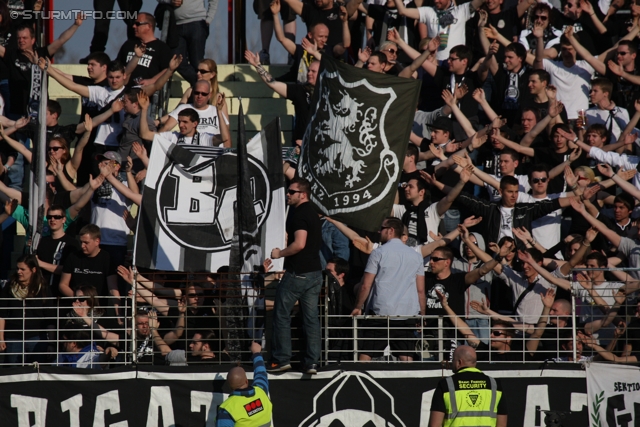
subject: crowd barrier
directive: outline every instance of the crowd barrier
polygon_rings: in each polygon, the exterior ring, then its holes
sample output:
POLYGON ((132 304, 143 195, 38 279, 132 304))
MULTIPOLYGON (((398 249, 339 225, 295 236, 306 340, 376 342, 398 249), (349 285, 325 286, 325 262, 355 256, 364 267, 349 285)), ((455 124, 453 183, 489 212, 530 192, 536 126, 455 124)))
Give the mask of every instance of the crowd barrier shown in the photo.
MULTIPOLYGON (((149 316, 158 318, 158 333, 174 348, 190 351, 193 345, 207 341, 209 359, 189 358, 188 364, 224 364, 234 360, 249 360, 249 345, 253 340, 262 343, 266 354, 270 352, 272 310, 278 281, 254 275, 252 280, 246 278, 236 283, 240 289, 233 286, 231 278, 219 275, 214 280, 191 276, 186 282, 165 277, 157 281, 137 282, 137 292, 120 300, 118 317, 111 297, 95 297, 91 305, 97 307, 82 318, 74 307, 89 297, 54 298, 21 300, 22 307, 15 307, 16 299, 0 300, 0 318, 5 320, 4 332, 6 348, 0 355, 0 363, 4 366, 23 366, 31 364, 68 366, 76 351, 89 348, 94 353, 83 367, 106 368, 131 364, 166 364, 152 334, 149 316), (228 290, 240 290, 241 298, 227 298, 228 290), (191 339, 196 332, 200 334, 199 339, 191 339), (11 309, 5 308, 9 302, 13 304, 11 309)), ((365 346, 383 340, 382 345, 373 357, 374 362, 401 362, 393 348, 401 346, 414 362, 441 363, 450 360, 452 351, 459 344, 484 342, 478 350, 480 360, 537 363, 541 360, 571 362, 580 362, 599 353, 597 349, 583 344, 579 332, 599 329, 590 336, 593 342, 620 355, 635 353, 640 345, 640 324, 635 297, 627 296, 624 302, 615 306, 615 313, 584 303, 585 291, 576 283, 571 297, 572 315, 551 314, 549 324, 534 355, 527 345, 537 319, 525 319, 511 328, 496 329, 486 317, 470 326, 471 335, 464 335, 454 325, 454 319, 436 316, 352 316, 336 303, 335 284, 327 280, 319 301, 322 331, 322 365, 358 361, 365 346), (505 358, 503 344, 508 339, 509 356, 505 358), (602 328, 592 328, 593 323, 610 323, 602 328)), ((298 311, 295 307, 292 316, 293 362, 305 344, 298 311)), ((600 292, 605 300, 612 301, 617 288, 611 287, 600 292)))

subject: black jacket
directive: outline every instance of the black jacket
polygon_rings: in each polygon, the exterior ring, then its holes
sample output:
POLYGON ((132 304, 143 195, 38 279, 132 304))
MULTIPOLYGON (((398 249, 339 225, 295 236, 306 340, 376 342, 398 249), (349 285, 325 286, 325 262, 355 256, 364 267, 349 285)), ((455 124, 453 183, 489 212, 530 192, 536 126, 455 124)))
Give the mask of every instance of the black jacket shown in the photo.
MULTIPOLYGON (((486 242, 498 242, 498 237, 500 233, 501 219, 500 203, 479 199, 466 192, 462 192, 456 200, 458 206, 474 214, 483 218, 484 230, 482 234, 486 242)), ((512 228, 524 227, 531 232, 531 222, 552 212, 560 208, 558 199, 552 200, 544 200, 534 203, 516 203, 513 212, 512 228)), ((520 242, 514 235, 518 248, 522 249, 524 246, 524 242, 520 242)))

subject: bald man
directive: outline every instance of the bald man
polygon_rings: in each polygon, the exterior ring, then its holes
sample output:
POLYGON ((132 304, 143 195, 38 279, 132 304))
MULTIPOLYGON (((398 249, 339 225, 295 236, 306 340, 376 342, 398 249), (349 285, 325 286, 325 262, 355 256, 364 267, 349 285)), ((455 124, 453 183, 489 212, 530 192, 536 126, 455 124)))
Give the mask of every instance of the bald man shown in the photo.
POLYGON ((469 346, 460 346, 454 351, 452 371, 456 374, 440 381, 433 395, 429 427, 456 426, 488 426, 507 427, 507 407, 505 398, 499 381, 489 377, 476 368, 477 358, 475 350, 469 346))
POLYGON ((261 345, 252 341, 251 347, 254 375, 253 383, 250 387, 244 368, 238 366, 231 369, 227 376, 227 383, 233 391, 228 398, 220 406, 217 414, 216 427, 232 427, 238 425, 250 427, 271 426, 272 405, 268 396, 269 391, 268 378, 261 352, 261 345))

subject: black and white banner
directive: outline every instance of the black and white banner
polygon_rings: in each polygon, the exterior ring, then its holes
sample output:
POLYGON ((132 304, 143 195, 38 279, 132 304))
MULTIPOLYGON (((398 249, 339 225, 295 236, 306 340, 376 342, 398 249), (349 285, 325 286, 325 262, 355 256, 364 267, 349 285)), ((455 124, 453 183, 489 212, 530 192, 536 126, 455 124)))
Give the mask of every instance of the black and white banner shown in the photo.
MULTIPOLYGON (((234 234, 234 212, 237 196, 237 153, 218 148, 174 144, 158 136, 154 141, 142 199, 134 251, 134 264, 140 267, 172 271, 215 271, 220 267, 228 264, 231 244, 234 234)), ((285 200, 280 141, 277 131, 278 126, 274 121, 247 143, 250 183, 253 199, 253 207, 257 216, 261 246, 267 251, 284 245, 285 200)))
POLYGON ((420 89, 420 81, 384 75, 337 62, 328 55, 324 55, 315 90, 310 122, 305 132, 298 173, 312 184, 311 200, 326 214, 346 223, 370 231, 377 231, 381 223, 391 210, 408 143, 420 89))
MULTIPOLYGON (((95 373, 85 370, 41 367, 38 373, 31 368, 4 370, 0 376, 0 414, 3 427, 145 427, 191 427, 214 426, 218 406, 227 396, 222 389, 226 375, 226 367, 220 367, 224 372, 217 372, 201 367, 167 368, 159 367, 152 371, 123 369, 118 372, 95 373)), ((424 365, 388 366, 390 365, 342 365, 340 369, 322 372, 313 377, 296 373, 269 375, 270 395, 274 408, 273 427, 427 427, 434 389, 443 376, 449 376, 451 372, 424 365)), ((556 411, 563 414, 562 426, 589 426, 587 404, 585 373, 580 366, 570 365, 541 370, 533 366, 498 364, 479 368, 489 375, 501 380, 508 406, 508 427, 544 427, 545 411, 556 411)), ((630 426, 634 424, 620 422, 615 426, 630 426)))
POLYGON ((590 422, 590 427, 604 427, 635 426, 640 425, 640 367, 632 366, 597 363, 592 363, 587 366, 587 381, 590 422))

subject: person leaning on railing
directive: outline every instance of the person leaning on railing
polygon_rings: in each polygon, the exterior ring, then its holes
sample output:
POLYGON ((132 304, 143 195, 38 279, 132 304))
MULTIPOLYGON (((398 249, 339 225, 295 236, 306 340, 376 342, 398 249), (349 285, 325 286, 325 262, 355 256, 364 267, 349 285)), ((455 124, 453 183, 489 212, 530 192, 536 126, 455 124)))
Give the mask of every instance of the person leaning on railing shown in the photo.
POLYGON ((17 260, 16 271, 10 280, 0 291, 0 352, 4 352, 3 363, 8 364, 39 362, 46 361, 46 357, 43 353, 47 352, 46 331, 55 327, 55 312, 52 299, 47 299, 50 295, 48 286, 44 281, 37 259, 35 255, 23 255, 17 260))
POLYGON ((78 288, 74 293, 75 299, 72 304, 72 309, 67 312, 66 318, 64 324, 68 326, 74 326, 81 329, 87 328, 91 330, 92 334, 92 339, 99 342, 105 341, 111 344, 117 344, 119 340, 119 334, 109 331, 109 329, 118 329, 118 324, 113 315, 107 316, 107 310, 99 305, 97 289, 94 286, 86 285, 78 288))

